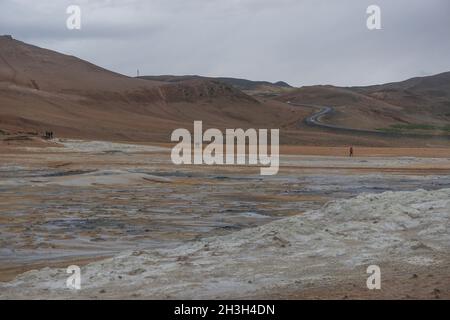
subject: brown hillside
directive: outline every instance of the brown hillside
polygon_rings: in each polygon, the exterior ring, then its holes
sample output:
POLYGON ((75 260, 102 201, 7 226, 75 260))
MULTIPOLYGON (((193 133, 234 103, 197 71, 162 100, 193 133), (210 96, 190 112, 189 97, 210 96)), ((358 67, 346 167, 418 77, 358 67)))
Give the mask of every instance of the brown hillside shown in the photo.
POLYGON ((221 128, 248 127, 276 128, 290 126, 295 127, 295 120, 300 121, 306 114, 300 110, 294 110, 284 104, 276 102, 262 103, 231 86, 215 80, 201 79, 171 83, 131 78, 103 69, 80 59, 30 45, 5 37, 0 37, 0 131, 5 133, 54 131, 58 136, 116 140, 169 142, 170 133, 176 128, 191 127, 194 120, 203 120, 206 126, 212 126, 221 128))

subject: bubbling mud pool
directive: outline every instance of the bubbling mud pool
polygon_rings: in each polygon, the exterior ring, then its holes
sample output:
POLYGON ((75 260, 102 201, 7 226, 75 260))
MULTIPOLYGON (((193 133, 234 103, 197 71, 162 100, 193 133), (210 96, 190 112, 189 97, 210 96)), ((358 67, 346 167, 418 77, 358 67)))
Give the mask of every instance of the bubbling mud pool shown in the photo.
POLYGON ((321 162, 326 168, 336 160, 325 157, 288 157, 283 161, 289 168, 272 177, 260 177, 256 168, 236 167, 178 167, 171 164, 167 149, 98 142, 88 143, 64 141, 64 147, 39 150, 28 150, 26 155, 5 157, 0 169, 0 259, 3 268, 44 263, 50 265, 56 262, 111 256, 125 250, 171 248, 206 237, 223 235, 247 228, 259 226, 278 219, 317 209, 330 200, 350 198, 362 193, 379 193, 390 190, 409 191, 420 189, 433 190, 450 187, 450 175, 417 173, 413 171, 386 172, 350 171, 348 167, 369 167, 390 163, 406 169, 418 159, 338 159, 346 167, 341 170, 316 169, 321 162))

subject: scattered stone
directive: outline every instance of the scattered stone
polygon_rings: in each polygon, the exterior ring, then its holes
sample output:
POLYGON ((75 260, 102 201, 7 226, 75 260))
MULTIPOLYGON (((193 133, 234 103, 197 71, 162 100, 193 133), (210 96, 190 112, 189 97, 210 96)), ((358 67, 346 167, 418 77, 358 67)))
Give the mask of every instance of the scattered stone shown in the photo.
POLYGON ((127 273, 129 275, 133 276, 141 274, 145 272, 147 270, 140 268, 133 270, 127 273))

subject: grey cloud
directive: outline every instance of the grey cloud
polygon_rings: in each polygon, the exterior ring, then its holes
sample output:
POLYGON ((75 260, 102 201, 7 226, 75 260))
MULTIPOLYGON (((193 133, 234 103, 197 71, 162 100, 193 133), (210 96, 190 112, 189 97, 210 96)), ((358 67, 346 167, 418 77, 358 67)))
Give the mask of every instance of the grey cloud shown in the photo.
POLYGON ((347 85, 360 85, 395 81, 418 75, 436 73, 450 70, 450 18, 450 2, 446 0, 399 0, 395 1, 383 0, 226 0, 134 0, 60 1, 2 0, 0 4, 0 33, 11 34, 22 40, 77 56, 112 70, 131 75, 139 68, 142 74, 193 74, 242 77, 256 80, 287 81, 294 85, 326 84, 347 85), (70 4, 79 4, 82 9, 82 31, 70 31, 65 28, 65 8, 70 4), (370 31, 366 28, 366 7, 376 2, 382 9, 382 30, 370 31))

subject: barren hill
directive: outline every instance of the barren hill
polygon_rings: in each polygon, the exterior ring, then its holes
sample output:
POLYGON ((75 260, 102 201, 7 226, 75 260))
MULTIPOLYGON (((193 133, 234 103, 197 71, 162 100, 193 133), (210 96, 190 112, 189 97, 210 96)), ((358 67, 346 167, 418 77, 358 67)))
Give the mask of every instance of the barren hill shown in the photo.
POLYGON ((46 130, 52 130, 59 136, 90 138, 116 140, 169 142, 172 129, 183 127, 190 128, 194 120, 203 120, 206 125, 220 127, 276 127, 290 125, 293 115, 300 120, 304 115, 301 110, 295 110, 279 102, 262 103, 230 85, 213 79, 196 79, 173 83, 132 78, 109 71, 77 58, 34 46, 3 36, 0 40, 0 131, 5 133, 18 132, 41 133, 46 130))
POLYGON ((155 81, 161 81, 169 83, 180 82, 188 80, 201 79, 215 80, 229 85, 234 87, 242 91, 251 95, 258 96, 276 96, 280 94, 288 92, 294 88, 287 83, 282 81, 279 81, 274 83, 266 81, 255 81, 244 79, 225 77, 206 77, 195 75, 174 76, 172 75, 162 75, 158 76, 143 76, 138 78, 155 81))
POLYGON ((0 81, 7 82, 20 86, 44 91, 64 93, 98 90, 113 91, 125 91, 130 89, 143 88, 147 88, 158 84, 158 82, 147 82, 137 79, 124 76, 107 70, 77 58, 41 48, 15 40, 8 37, 2 36, 0 39, 0 81))
POLYGON ((442 135, 450 134, 450 72, 432 76, 415 78, 400 82, 364 87, 350 87, 316 86, 303 87, 277 98, 282 101, 289 101, 299 104, 311 104, 329 106, 335 108, 333 113, 323 117, 323 121, 330 124, 351 128, 376 130, 385 132, 442 135))
MULTIPOLYGON (((435 79, 415 80, 409 85, 394 87, 340 88, 328 86, 305 87, 298 89, 289 88, 283 83, 272 84, 227 78, 215 79, 199 77, 187 78, 168 78, 160 77, 148 79, 132 78, 109 71, 77 58, 31 45, 3 36, 0 40, 0 141, 19 135, 40 135, 45 131, 53 131, 57 137, 63 137, 117 141, 152 142, 170 143, 170 133, 177 128, 192 128, 194 120, 202 120, 205 127, 226 128, 279 128, 281 144, 340 146, 356 145, 373 146, 429 146, 430 140, 386 135, 382 136, 326 130, 306 125, 305 119, 321 108, 301 107, 287 104, 288 101, 319 105, 331 105, 335 107, 335 113, 323 117, 321 121, 333 123, 352 128, 384 128, 400 131, 405 129, 389 126, 401 124, 411 125, 414 132, 422 122, 428 125, 423 131, 441 134, 449 120, 447 79, 445 74, 439 78, 439 85, 435 85, 435 79), (400 95, 412 93, 426 103, 422 104, 404 103, 400 95), (392 94, 381 95, 387 91, 392 94), (278 95, 277 99, 269 98, 278 95)), ((446 142, 439 141, 439 146, 446 142)))

